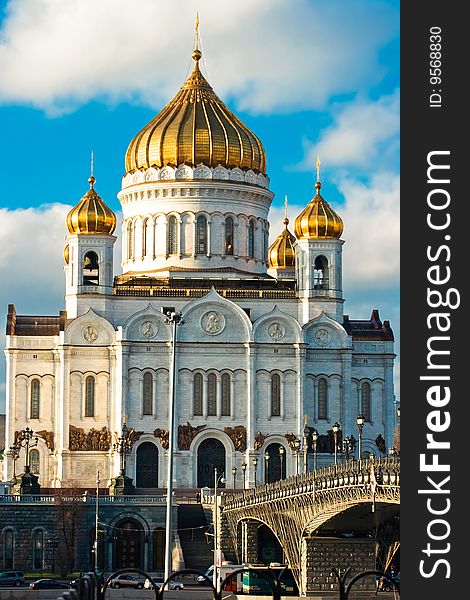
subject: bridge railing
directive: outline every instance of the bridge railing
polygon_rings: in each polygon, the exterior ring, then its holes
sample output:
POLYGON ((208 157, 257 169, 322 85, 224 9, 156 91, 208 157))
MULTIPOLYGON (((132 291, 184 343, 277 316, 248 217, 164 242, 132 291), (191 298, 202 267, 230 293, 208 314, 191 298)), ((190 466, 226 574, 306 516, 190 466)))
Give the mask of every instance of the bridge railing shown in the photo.
POLYGON ((380 458, 369 459, 328 466, 323 468, 292 476, 286 479, 262 485, 238 492, 226 498, 224 510, 241 507, 254 502, 258 503, 291 496, 347 486, 389 486, 398 487, 400 483, 400 460, 395 457, 378 457, 380 458))

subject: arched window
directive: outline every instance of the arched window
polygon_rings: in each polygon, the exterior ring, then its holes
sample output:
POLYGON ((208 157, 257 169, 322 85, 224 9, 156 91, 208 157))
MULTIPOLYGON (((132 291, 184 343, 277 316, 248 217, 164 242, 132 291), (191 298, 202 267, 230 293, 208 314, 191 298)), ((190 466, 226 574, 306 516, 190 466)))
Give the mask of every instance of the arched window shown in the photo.
POLYGON ((31 382, 31 386, 30 409, 30 419, 39 419, 40 413, 40 383, 39 379, 33 379, 31 382))
POLYGON ((151 373, 148 372, 143 375, 143 390, 142 409, 143 415, 153 415, 153 377, 151 373))
POLYGON ((95 412, 95 380, 93 376, 88 376, 85 381, 85 417, 93 417, 95 412))
POLYGON ((364 382, 361 386, 361 412, 366 422, 370 422, 371 418, 371 390, 369 382, 364 382))
POLYGON ((175 216, 170 216, 168 223, 168 253, 169 255, 173 254, 177 254, 177 220, 175 216))
POLYGON ((134 229, 133 224, 131 221, 128 223, 127 230, 127 254, 128 260, 132 260, 134 253, 134 229))
POLYGON ((38 450, 36 449, 31 449, 29 455, 29 459, 30 471, 34 474, 39 474, 40 470, 40 455, 38 450))
POLYGON ((318 420, 328 420, 328 388, 326 379, 321 378, 318 382, 318 409, 317 416, 318 420))
POLYGON ((269 232, 267 226, 264 230, 264 234, 263 253, 263 261, 267 263, 268 258, 269 238, 269 232))
POLYGON ((227 217, 225 221, 225 255, 233 255, 234 252, 233 249, 234 225, 232 217, 227 217))
POLYGON ((3 545, 4 567, 6 569, 13 569, 14 565, 14 532, 12 528, 6 528, 3 533, 3 545))
POLYGON ((193 414, 196 416, 203 416, 203 377, 200 373, 196 373, 194 377, 193 406, 193 414))
POLYGON ((207 382, 208 386, 208 416, 216 416, 217 412, 217 379, 215 374, 209 374, 207 382))
POLYGON ((44 568, 44 531, 41 529, 36 529, 33 533, 32 547, 33 549, 33 570, 40 570, 44 568))
POLYGON ((147 230, 148 220, 147 218, 143 220, 142 227, 142 258, 143 258, 148 255, 147 254, 147 230))
POLYGON ((255 254, 255 224, 253 220, 252 219, 249 223, 248 230, 248 257, 253 258, 254 258, 255 254))
POLYGON ((84 258, 83 267, 83 285, 99 285, 99 261, 98 256, 94 251, 90 251, 85 254, 84 258))
POLYGON ((207 220, 205 216, 201 215, 197 217, 196 226, 196 254, 207 254, 207 220))
POLYGON ((280 386, 281 380, 279 374, 273 374, 271 378, 271 416, 281 416, 281 407, 280 386))
POLYGON ((224 373, 221 378, 221 392, 222 396, 221 403, 221 416, 231 416, 231 385, 230 374, 224 373))
POLYGON ((323 256, 318 256, 315 258, 313 276, 314 289, 328 289, 328 263, 327 259, 323 256))

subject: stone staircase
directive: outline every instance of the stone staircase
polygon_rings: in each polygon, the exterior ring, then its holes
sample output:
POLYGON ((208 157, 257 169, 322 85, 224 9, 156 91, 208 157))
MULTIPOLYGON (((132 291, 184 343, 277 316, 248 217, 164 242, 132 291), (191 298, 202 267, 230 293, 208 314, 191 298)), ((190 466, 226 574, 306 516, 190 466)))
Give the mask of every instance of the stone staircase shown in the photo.
POLYGON ((204 534, 209 530, 202 506, 198 503, 196 504, 180 504, 178 507, 178 532, 185 562, 185 568, 198 570, 204 572, 213 563, 212 538, 204 534))

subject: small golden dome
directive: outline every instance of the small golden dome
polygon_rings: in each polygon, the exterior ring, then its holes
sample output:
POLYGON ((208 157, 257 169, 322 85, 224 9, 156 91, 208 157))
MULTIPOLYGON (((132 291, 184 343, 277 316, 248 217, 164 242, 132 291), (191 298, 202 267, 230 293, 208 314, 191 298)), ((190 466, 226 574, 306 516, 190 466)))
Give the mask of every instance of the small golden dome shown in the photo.
POLYGON ((195 62, 194 69, 177 94, 154 119, 141 130, 130 143, 125 156, 125 168, 127 173, 154 166, 158 168, 168 165, 176 167, 184 163, 195 167, 201 163, 209 167, 223 166, 230 169, 236 167, 266 174, 266 155, 260 140, 250 130, 218 97, 199 69, 199 61, 202 55, 197 46, 192 55, 195 62))
POLYGON ((67 215, 66 222, 70 234, 112 234, 116 226, 116 217, 114 213, 104 202, 94 189, 95 178, 92 175, 88 180, 90 184, 90 188, 80 201, 67 215))
POLYGON ((297 239, 326 238, 340 238, 343 231, 343 222, 341 218, 323 198, 320 194, 321 184, 318 180, 315 185, 316 191, 316 195, 298 216, 295 221, 294 226, 294 232, 297 239))
POLYGON ((288 269, 294 268, 295 264, 295 257, 294 244, 296 240, 295 236, 288 230, 289 219, 286 216, 283 221, 285 228, 269 248, 268 253, 268 264, 269 268, 288 269))
POLYGON ((70 256, 70 251, 69 244, 67 244, 64 248, 63 254, 66 264, 69 264, 70 256))

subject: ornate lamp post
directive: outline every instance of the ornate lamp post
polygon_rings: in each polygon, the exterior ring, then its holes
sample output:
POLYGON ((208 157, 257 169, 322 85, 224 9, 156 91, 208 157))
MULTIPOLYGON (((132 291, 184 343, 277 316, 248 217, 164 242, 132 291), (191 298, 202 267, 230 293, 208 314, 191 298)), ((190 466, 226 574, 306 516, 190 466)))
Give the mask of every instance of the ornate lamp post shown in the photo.
POLYGON ((13 474, 12 483, 15 484, 16 482, 16 461, 18 460, 20 453, 20 448, 15 444, 14 443, 9 449, 6 454, 8 457, 12 459, 13 463, 13 474))
POLYGON ((344 438, 343 437, 342 448, 343 452, 345 456, 346 462, 348 462, 350 457, 353 453, 355 448, 355 442, 353 438, 348 436, 344 438))
POLYGON ((182 326, 184 323, 181 313, 175 312, 168 312, 164 323, 172 327, 172 346, 171 363, 169 383, 170 396, 169 417, 168 427, 169 431, 168 461, 167 478, 166 528, 165 534, 165 566, 164 577, 166 581, 171 574, 172 568, 171 562, 172 524, 173 483, 173 463, 174 445, 175 437, 174 433, 175 426, 174 422, 175 402, 176 364, 177 325, 182 326))
POLYGON ((265 484, 269 483, 268 478, 269 480, 269 466, 270 454, 266 451, 264 455, 265 465, 265 484))
POLYGON ((317 447, 318 439, 319 435, 316 429, 313 429, 312 434, 312 441, 314 457, 314 471, 316 471, 317 467, 317 447))
POLYGON ((285 450, 283 446, 281 444, 279 447, 280 464, 280 468, 281 472, 280 475, 281 481, 284 477, 284 458, 285 450))
POLYGON ((241 466, 242 471, 243 475, 243 488, 245 491, 246 487, 246 474, 247 464, 245 463, 244 462, 241 466))
POLYGON ((214 559, 213 582, 214 587, 219 593, 220 589, 219 567, 221 566, 220 556, 219 539, 218 531, 219 521, 219 515, 217 490, 219 483, 224 484, 226 481, 223 474, 218 475, 217 467, 215 467, 214 472, 214 543, 214 559))
POLYGON ((304 460, 304 473, 308 473, 308 456, 309 442, 310 430, 306 423, 303 432, 303 438, 304 460))
POLYGON ((131 480, 126 474, 126 456, 131 453, 132 444, 126 423, 124 423, 122 427, 122 431, 121 435, 113 446, 114 450, 120 454, 120 475, 114 479, 112 487, 113 487, 115 495, 131 495, 135 490, 131 480))
POLYGON ((235 466, 232 467, 233 484, 233 488, 235 491, 236 487, 236 479, 237 467, 235 466))
POLYGON ((296 439, 294 442, 294 453, 296 457, 296 473, 298 476, 299 472, 299 460, 300 450, 301 444, 299 439, 296 439))
POLYGON ((334 442, 334 464, 337 465, 337 449, 338 451, 337 443, 338 433, 340 429, 340 424, 337 422, 335 422, 332 427, 334 442))
POLYGON ((365 420, 364 416, 361 414, 359 414, 356 419, 358 430, 359 437, 358 450, 358 456, 359 466, 361 465, 362 453, 362 442, 363 428, 365 420))
POLYGON ((21 431, 17 441, 15 445, 18 447, 19 451, 21 447, 25 447, 25 473, 28 473, 30 471, 29 460, 29 453, 30 449, 38 445, 38 437, 36 436, 33 441, 31 441, 33 437, 34 433, 31 429, 27 427, 26 429, 21 431))
POLYGON ((258 458, 255 456, 252 461, 253 462, 254 470, 254 485, 256 488, 257 484, 257 470, 258 458))

